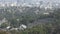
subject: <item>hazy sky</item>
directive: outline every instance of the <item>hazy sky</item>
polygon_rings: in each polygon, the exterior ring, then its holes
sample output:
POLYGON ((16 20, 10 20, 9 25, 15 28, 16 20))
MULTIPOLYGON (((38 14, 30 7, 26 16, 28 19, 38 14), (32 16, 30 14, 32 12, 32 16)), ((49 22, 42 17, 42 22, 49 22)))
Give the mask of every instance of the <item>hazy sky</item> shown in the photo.
MULTIPOLYGON (((30 3, 34 2, 32 3, 42 1, 48 2, 46 1, 53 2, 60 2, 60 0, 19 0, 21 2, 25 1, 26 2, 32 2, 30 3)), ((18 0, 5 0, 7 2, 12 2, 10 1, 16 2, 18 0)), ((4 0, 0 0, 0 2, 3 2, 4 0)))

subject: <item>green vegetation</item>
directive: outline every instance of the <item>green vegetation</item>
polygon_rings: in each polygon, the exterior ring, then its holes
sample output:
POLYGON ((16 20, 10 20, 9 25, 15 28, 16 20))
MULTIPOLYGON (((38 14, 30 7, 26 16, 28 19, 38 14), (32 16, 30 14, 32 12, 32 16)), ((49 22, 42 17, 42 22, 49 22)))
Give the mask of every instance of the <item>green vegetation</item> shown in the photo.
POLYGON ((0 21, 1 19, 6 18, 8 20, 8 22, 12 27, 19 27, 20 26, 20 24, 24 24, 27 25, 28 23, 33 23, 35 20, 38 20, 38 19, 49 18, 50 17, 50 15, 45 15, 43 14, 44 13, 44 11, 42 11, 42 14, 41 11, 38 9, 38 7, 32 7, 31 9, 30 7, 5 7, 0 9, 0 16, 1 18, 0 18, 0 21), (38 14, 35 13, 36 10, 39 10, 39 13, 38 14), (23 10, 23 8, 26 8, 23 10), (16 20, 19 19, 19 21, 16 20), (22 9, 20 10, 20 9, 22 9), (23 11, 21 12, 21 11, 23 11), (40 13, 41 13, 41 14, 40 13))
MULTIPOLYGON (((0 20, 1 19, 5 17, 8 21, 8 24, 9 22, 11 26, 14 27, 19 27, 21 23, 22 24, 28 25, 26 24, 30 23, 34 23, 32 22, 36 21, 40 19, 49 18, 53 18, 54 20, 54 22, 50 23, 50 22, 37 25, 32 27, 33 28, 28 28, 22 31, 15 31, 17 30, 8 31, 12 34, 60 34, 60 8, 56 9, 55 9, 53 13, 50 13, 50 15, 46 15, 42 14, 38 13, 40 14, 35 14, 34 10, 35 12, 35 10, 32 9, 34 8, 30 9, 31 11, 24 9, 26 10, 22 10, 26 12, 21 13, 18 9, 19 9, 19 8, 15 10, 16 7, 14 8, 15 7, 7 8, 1 9, 3 12, 4 13, 0 13, 0 18, 1 16, 0 20), (19 19, 18 21, 16 20, 19 19), (11 8, 12 8, 12 9, 11 10, 11 8), (4 10, 5 11, 3 11, 3 10, 4 10), (18 10, 18 13, 17 11, 18 10)), ((5 23, 4 22, 1 26, 1 28, 5 27, 4 28, 9 25, 5 23)), ((1 31, 0 34, 4 34, 6 33, 1 31)), ((37 9, 36 8, 36 10, 37 10, 37 9)))
POLYGON ((2 23, 1 26, 1 28, 5 28, 10 25, 7 23, 2 23))

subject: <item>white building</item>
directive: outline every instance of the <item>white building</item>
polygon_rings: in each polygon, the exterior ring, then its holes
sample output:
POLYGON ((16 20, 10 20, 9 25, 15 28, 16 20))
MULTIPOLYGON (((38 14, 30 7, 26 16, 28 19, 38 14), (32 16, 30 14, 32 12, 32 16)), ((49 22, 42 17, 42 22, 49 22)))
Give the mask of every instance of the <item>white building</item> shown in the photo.
POLYGON ((7 26, 6 29, 10 29, 11 27, 12 26, 7 26))
POLYGON ((27 27, 27 26, 22 24, 19 29, 22 30, 26 29, 27 27))
POLYGON ((11 28, 13 29, 9 29, 12 30, 18 30, 18 28, 11 28))
POLYGON ((45 15, 49 15, 48 11, 47 13, 42 13, 45 15))
POLYGON ((17 6, 17 3, 13 3, 11 4, 9 5, 11 6, 17 6))

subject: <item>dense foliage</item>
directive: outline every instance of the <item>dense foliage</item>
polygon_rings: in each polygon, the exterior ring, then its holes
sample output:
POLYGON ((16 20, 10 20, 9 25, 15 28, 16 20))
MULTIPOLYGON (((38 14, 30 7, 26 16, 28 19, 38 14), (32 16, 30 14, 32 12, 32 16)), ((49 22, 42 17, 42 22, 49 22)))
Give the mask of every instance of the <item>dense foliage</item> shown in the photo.
MULTIPOLYGON (((18 8, 16 7, 14 8, 14 7, 11 7, 11 8, 0 9, 3 11, 3 13, 0 12, 0 16, 1 18, 0 19, 1 19, 5 17, 8 20, 8 23, 10 23, 10 24, 12 27, 19 27, 20 26, 20 24, 24 24, 27 25, 28 23, 33 23, 35 21, 39 19, 44 19, 44 18, 53 18, 54 19, 54 22, 51 23, 49 22, 48 23, 39 24, 39 25, 33 26, 32 28, 27 28, 26 30, 23 30, 23 31, 16 31, 16 30, 9 31, 11 34, 60 34, 60 8, 53 10, 54 11, 53 13, 50 13, 50 15, 44 15, 44 14, 41 14, 39 13, 39 14, 35 14, 35 12, 34 12, 35 10, 33 8, 30 9, 29 7, 29 10, 26 9, 25 10, 23 10, 23 13, 22 13, 18 10, 18 8), (16 10, 15 8, 17 8, 16 10), (17 10, 19 11, 17 12, 17 10), (31 10, 30 12, 29 10, 31 10), (13 8, 11 9, 11 8, 13 8), (25 12, 24 12, 25 11, 25 12)), ((2 24, 2 28, 7 26, 8 24, 4 24, 4 23, 2 24)), ((5 32, 2 32, 2 31, 0 32, 2 34, 4 33, 5 34, 5 32)), ((36 10, 38 9, 35 6, 36 10)), ((28 8, 28 7, 25 7, 28 8)), ((23 8, 22 9, 23 9, 23 8)), ((39 10, 40 11, 40 10, 39 10)))

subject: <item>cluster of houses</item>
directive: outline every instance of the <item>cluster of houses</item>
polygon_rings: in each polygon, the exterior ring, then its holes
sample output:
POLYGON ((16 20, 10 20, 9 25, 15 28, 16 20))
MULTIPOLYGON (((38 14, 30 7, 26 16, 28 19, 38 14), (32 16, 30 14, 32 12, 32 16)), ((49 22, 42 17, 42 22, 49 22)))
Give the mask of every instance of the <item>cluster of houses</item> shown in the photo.
POLYGON ((18 31, 19 30, 24 30, 28 27, 27 26, 22 24, 22 25, 19 26, 21 27, 16 28, 9 26, 8 26, 5 28, 4 29, 0 28, 0 30, 6 31, 10 31, 14 30, 18 31))
MULTIPOLYGON (((0 30, 19 30, 17 29, 22 30, 23 30, 27 28, 27 26, 23 24, 21 24, 20 27, 16 28, 14 28, 11 26, 7 26, 7 27, 2 29, 1 27, 0 30)), ((6 18, 5 17, 4 19, 0 20, 0 27, 1 25, 2 24, 7 22, 6 18)))
MULTIPOLYGON (((23 24, 21 24, 20 27, 16 28, 13 27, 8 25, 5 29, 4 27, 3 30, 23 30, 27 28, 27 26, 23 24)), ((0 22, 0 26, 4 23, 8 21, 4 18, 4 20, 3 18, 0 22)), ((0 29, 2 29, 1 27, 0 29)))
POLYGON ((12 26, 8 26, 4 29, 9 30, 24 30, 28 27, 27 26, 22 24, 22 25, 19 26, 21 27, 16 28, 10 27, 12 26))

